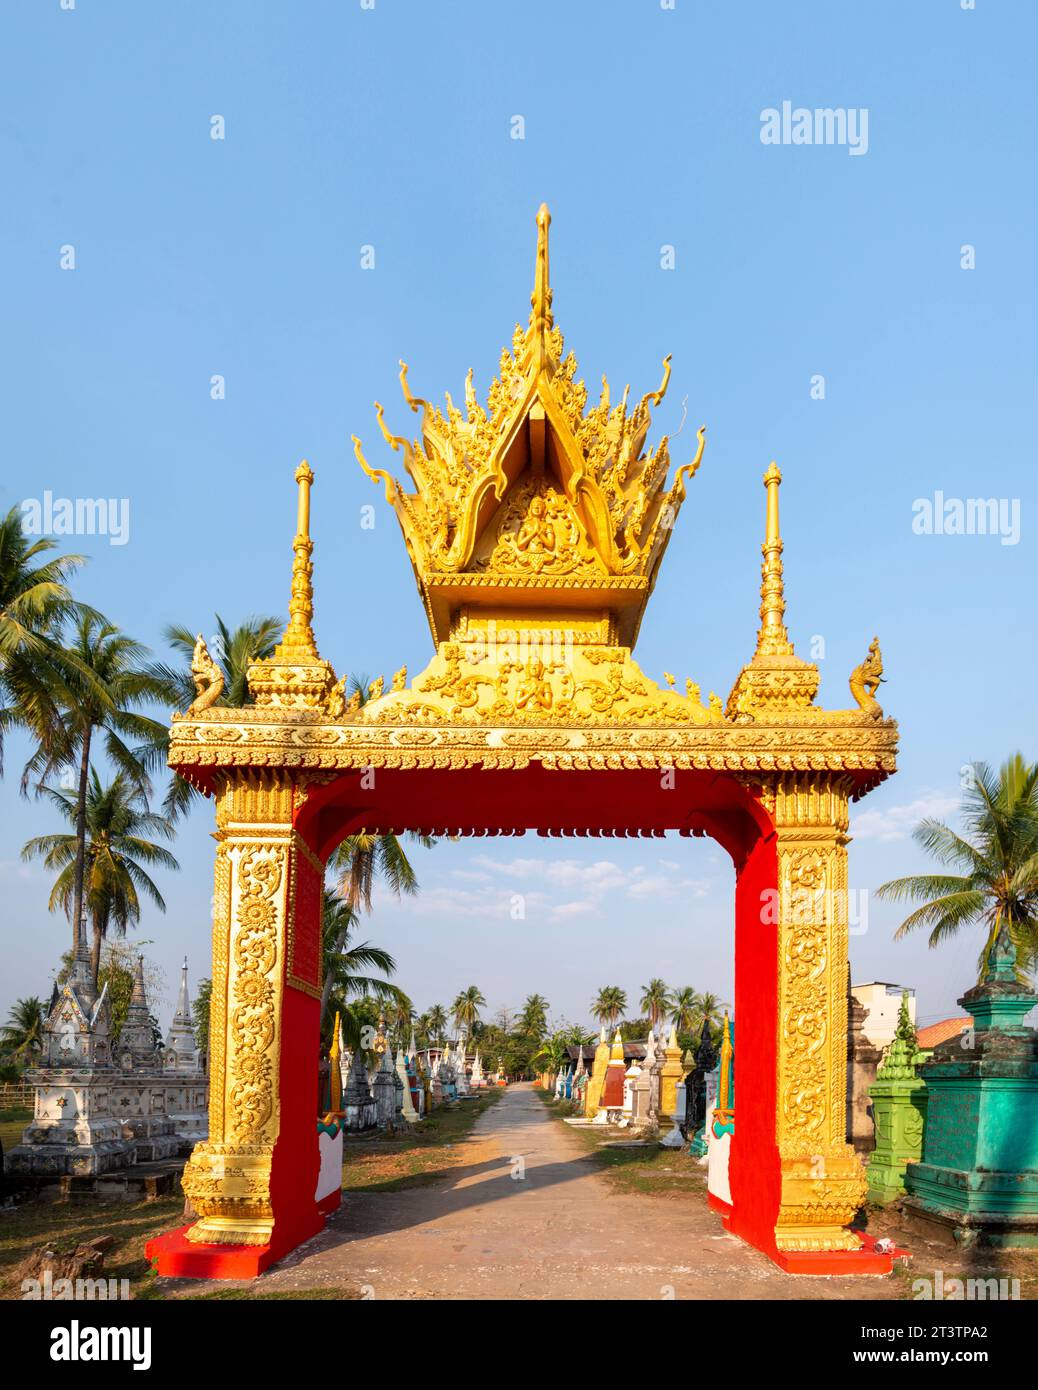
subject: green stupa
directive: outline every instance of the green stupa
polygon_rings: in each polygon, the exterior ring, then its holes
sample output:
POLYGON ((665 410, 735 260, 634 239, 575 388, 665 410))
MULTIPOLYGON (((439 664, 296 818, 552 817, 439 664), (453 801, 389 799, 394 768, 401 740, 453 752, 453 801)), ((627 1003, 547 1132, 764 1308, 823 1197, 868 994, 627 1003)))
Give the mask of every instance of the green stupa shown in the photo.
POLYGON ((958 1001, 974 1018, 974 1030, 940 1044, 919 1071, 927 1087, 928 1102, 922 1161, 910 1163, 905 1174, 904 1215, 928 1233, 949 1236, 964 1247, 976 1244, 1012 1248, 1038 1247, 1038 1033, 1022 1021, 1038 1001, 1038 995, 1017 977, 1015 949, 1007 926, 1001 928, 980 981, 958 1001))
POLYGON ((907 1164, 921 1158, 927 1105, 927 1087, 917 1071, 924 1055, 919 1053, 915 1028, 910 1018, 907 991, 902 996, 895 1034, 878 1068, 875 1081, 869 1089, 876 1142, 867 1164, 868 1199, 883 1206, 905 1191, 904 1177, 907 1164))

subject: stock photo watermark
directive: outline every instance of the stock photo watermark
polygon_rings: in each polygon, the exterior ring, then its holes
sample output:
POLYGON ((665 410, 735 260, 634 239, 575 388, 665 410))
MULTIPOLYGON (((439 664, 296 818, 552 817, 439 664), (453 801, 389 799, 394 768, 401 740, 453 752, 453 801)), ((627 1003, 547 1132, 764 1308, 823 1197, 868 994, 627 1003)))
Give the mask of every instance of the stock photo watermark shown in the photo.
POLYGON ((998 537, 1002 546, 1014 546, 1019 543, 1021 532, 1021 502, 1019 498, 963 498, 948 496, 941 490, 936 490, 932 498, 916 498, 912 504, 912 532, 917 535, 998 537))
POLYGON ((20 1286, 22 1300, 33 1301, 129 1301, 131 1297, 129 1280, 125 1278, 78 1278, 54 1277, 53 1270, 45 1269, 39 1278, 31 1277, 22 1280, 20 1286))
POLYGON ((50 1360, 66 1362, 123 1361, 130 1362, 135 1371, 150 1369, 152 1362, 152 1333, 150 1327, 99 1327, 85 1326, 74 1318, 68 1326, 54 1328, 51 1334, 50 1360))
POLYGON ((840 890, 787 885, 784 889, 764 889, 760 895, 760 920, 763 925, 775 925, 782 921, 790 925, 823 926, 829 923, 847 923, 849 935, 865 935, 868 931, 870 894, 868 889, 852 889, 840 890))
POLYGON ((760 142, 765 145, 814 145, 845 146, 852 157, 867 154, 869 146, 869 108, 818 108, 794 107, 790 100, 784 100, 779 108, 774 107, 764 108, 760 113, 760 142))
POLYGON ((946 1277, 943 1270, 936 1270, 932 1277, 915 1278, 912 1283, 912 1296, 915 1301, 1019 1301, 1021 1296, 1019 1278, 995 1277, 946 1277))
POLYGON ((41 498, 26 498, 20 503, 23 533, 28 536, 107 536, 110 546, 122 546, 128 543, 130 532, 130 498, 55 497, 51 490, 45 490, 41 498))

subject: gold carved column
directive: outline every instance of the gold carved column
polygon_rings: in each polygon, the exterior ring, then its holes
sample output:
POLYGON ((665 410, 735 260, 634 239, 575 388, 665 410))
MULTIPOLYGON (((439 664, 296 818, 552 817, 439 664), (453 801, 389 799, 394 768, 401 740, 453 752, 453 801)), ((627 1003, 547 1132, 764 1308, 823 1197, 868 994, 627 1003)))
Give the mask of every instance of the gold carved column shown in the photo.
POLYGON ((216 793, 217 848, 213 908, 213 959, 210 1028, 210 1123, 208 1140, 196 1146, 184 1172, 183 1188, 200 1220, 186 1233, 189 1240, 200 1243, 263 1245, 270 1242, 274 1218, 270 1190, 271 1161, 279 1127, 279 1072, 288 924, 294 840, 292 823, 298 790, 284 773, 251 770, 229 773, 216 793))
POLYGON ((780 1252, 805 1252, 859 1249, 860 1240, 846 1228, 865 1198, 866 1181, 861 1162, 846 1140, 847 959, 849 922, 847 876, 848 806, 851 779, 836 772, 784 774, 775 781, 774 800, 778 869, 778 1000, 777 1131, 781 1176, 781 1192, 775 1239, 780 1252))

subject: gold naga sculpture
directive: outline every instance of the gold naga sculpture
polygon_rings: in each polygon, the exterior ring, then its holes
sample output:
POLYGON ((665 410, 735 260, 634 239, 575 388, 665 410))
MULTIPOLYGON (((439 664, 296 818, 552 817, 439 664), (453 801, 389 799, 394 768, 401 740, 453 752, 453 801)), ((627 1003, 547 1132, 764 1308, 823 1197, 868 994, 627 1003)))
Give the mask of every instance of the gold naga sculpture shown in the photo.
POLYGON ((852 695, 861 709, 876 718, 882 718, 882 710, 875 697, 879 684, 883 682, 883 665, 878 636, 874 638, 870 644, 868 654, 864 661, 853 671, 849 682, 852 695))
POLYGON ((213 706, 220 697, 224 688, 224 675, 221 669, 211 658, 203 636, 199 632, 192 657, 191 675, 198 693, 188 709, 187 715, 196 715, 213 706))

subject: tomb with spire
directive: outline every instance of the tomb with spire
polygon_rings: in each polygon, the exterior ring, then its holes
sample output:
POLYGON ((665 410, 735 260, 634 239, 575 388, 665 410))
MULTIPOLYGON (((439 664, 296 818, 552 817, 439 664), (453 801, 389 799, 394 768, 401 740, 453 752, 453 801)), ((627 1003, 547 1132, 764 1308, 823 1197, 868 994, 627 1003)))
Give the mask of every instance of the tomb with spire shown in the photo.
POLYGON ((208 1131, 208 1087, 203 1056, 195 1045, 184 965, 178 1002, 165 1047, 150 1011, 142 956, 135 963, 130 1001, 121 1028, 115 1039, 107 983, 99 993, 94 984, 90 948, 81 922, 66 983, 55 987, 42 1031, 42 1046, 38 1065, 26 1074, 35 1091, 33 1119, 24 1132, 22 1142, 5 1155, 9 1170, 44 1177, 50 1175, 93 1179, 110 1172, 181 1155, 208 1131))

